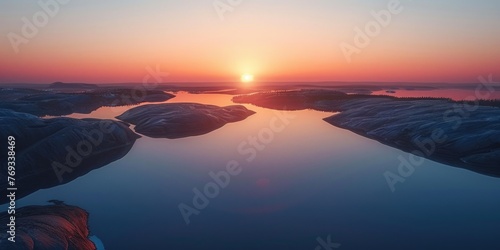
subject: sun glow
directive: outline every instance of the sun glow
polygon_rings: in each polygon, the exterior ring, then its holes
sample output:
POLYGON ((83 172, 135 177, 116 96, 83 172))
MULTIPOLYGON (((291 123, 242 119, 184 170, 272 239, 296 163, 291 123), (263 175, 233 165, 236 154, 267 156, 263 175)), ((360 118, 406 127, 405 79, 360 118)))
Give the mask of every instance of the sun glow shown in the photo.
POLYGON ((244 83, 248 83, 253 82, 254 78, 254 76, 250 74, 243 74, 241 77, 241 81, 244 83))

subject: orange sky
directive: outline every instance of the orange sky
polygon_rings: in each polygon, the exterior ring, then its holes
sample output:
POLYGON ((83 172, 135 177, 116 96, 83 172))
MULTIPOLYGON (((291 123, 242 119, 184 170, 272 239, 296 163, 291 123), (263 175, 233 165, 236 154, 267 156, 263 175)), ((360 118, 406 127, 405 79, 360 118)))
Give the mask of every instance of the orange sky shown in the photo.
POLYGON ((0 3, 3 24, 0 30, 4 38, 0 42, 0 83, 32 82, 37 83, 48 83, 56 81, 101 83, 140 82, 146 73, 145 68, 159 66, 162 71, 170 73, 165 82, 193 81, 202 82, 238 81, 241 75, 247 73, 255 75, 256 81, 368 81, 439 82, 475 82, 479 75, 500 75, 500 34, 496 25, 500 22, 498 3, 457 3, 449 0, 442 3, 401 1, 402 13, 392 15, 391 24, 381 30, 359 54, 353 54, 350 64, 339 47, 343 43, 354 44, 355 27, 364 28, 367 23, 375 19, 369 12, 386 10, 388 1, 373 1, 368 4, 322 1, 307 3, 300 1, 288 1, 286 5, 276 1, 245 1, 224 14, 224 20, 220 19, 217 12, 210 3, 190 3, 146 1, 140 6, 126 1, 110 1, 104 4, 99 1, 73 2, 60 6, 60 10, 41 28, 36 36, 18 47, 19 52, 15 53, 8 35, 12 33, 21 34, 22 17, 30 18, 43 9, 34 2, 21 0, 17 3, 0 3))

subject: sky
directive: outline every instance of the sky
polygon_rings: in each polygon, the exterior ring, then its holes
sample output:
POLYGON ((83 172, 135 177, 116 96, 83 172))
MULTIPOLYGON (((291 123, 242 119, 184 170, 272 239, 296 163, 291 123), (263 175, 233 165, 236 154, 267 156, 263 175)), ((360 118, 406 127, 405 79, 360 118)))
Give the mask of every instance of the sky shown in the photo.
POLYGON ((333 0, 164 0, 158 1, 140 0, 38 0, 0 0, 0 83, 50 83, 55 81, 101 83, 141 82, 148 73, 146 67, 157 68, 169 73, 163 82, 237 82, 244 73, 254 75, 255 81, 268 82, 362 81, 379 82, 476 82, 480 75, 500 75, 500 1, 428 0, 353 0, 349 1, 333 0), (29 29, 31 24, 37 32, 29 29), (382 19, 373 16, 376 12, 382 19))

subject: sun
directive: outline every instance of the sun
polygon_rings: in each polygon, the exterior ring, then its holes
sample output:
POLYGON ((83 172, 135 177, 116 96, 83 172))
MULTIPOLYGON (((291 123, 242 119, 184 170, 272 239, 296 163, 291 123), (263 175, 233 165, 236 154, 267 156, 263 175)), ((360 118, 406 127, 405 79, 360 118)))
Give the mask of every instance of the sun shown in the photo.
POLYGON ((250 74, 243 74, 241 77, 241 81, 244 83, 248 83, 253 82, 254 78, 254 76, 250 74))

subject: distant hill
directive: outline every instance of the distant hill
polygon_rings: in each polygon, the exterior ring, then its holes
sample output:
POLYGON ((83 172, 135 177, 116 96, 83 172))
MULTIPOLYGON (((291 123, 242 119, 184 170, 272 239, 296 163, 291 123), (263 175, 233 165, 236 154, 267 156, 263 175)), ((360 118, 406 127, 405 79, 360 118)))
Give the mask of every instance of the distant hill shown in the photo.
POLYGON ((67 83, 59 82, 55 82, 51 84, 50 83, 49 88, 58 89, 65 88, 65 89, 69 88, 74 89, 92 89, 99 88, 99 86, 95 84, 79 83, 67 83))

